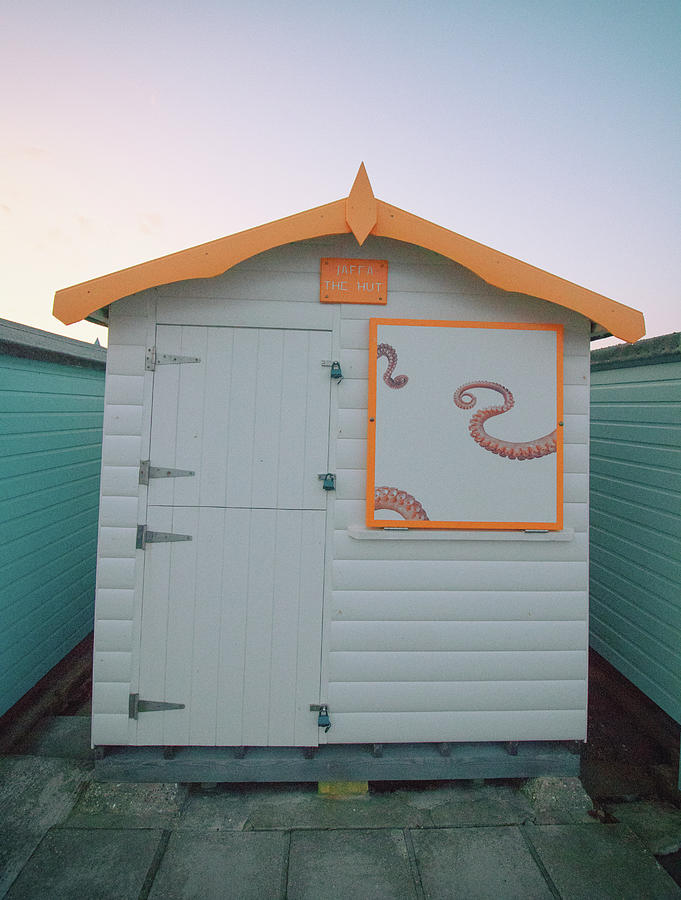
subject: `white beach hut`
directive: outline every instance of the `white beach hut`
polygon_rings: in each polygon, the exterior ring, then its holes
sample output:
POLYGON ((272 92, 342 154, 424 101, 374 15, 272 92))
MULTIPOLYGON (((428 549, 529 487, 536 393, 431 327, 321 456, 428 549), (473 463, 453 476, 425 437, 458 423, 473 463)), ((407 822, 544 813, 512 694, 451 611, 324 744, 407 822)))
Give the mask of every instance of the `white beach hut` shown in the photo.
POLYGON ((117 777, 181 780, 270 780, 527 775, 550 770, 553 742, 585 740, 587 689, 589 339, 611 333, 631 342, 644 334, 642 314, 375 199, 362 165, 348 198, 57 292, 54 315, 67 323, 89 318, 109 326, 97 587, 92 741, 117 777))

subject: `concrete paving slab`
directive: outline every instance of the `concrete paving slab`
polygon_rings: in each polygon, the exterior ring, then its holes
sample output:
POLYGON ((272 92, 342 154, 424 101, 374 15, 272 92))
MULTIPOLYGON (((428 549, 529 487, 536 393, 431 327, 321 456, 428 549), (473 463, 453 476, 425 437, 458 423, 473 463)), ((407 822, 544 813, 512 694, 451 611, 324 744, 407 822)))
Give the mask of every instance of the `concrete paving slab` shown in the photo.
POLYGON ((658 803, 654 805, 642 802, 622 804, 613 804, 608 806, 608 810, 616 819, 625 824, 635 832, 649 850, 655 855, 666 855, 675 852, 681 848, 681 809, 666 804, 658 803))
POLYGON ((43 837, 44 832, 23 830, 7 829, 0 827, 0 897, 3 897, 33 853, 43 837))
POLYGON ((561 896, 575 900, 634 900, 653 898, 657 900, 680 900, 681 889, 662 868, 630 829, 622 824, 599 826, 575 824, 571 825, 533 825, 525 827, 525 833, 535 848, 545 868, 561 896))
POLYGON ((78 716, 57 716, 44 718, 13 750, 17 754, 57 758, 94 760, 94 753, 90 746, 91 738, 91 726, 89 718, 78 716))
POLYGON ((288 900, 337 900, 345 898, 369 898, 375 900, 415 900, 417 894, 410 867, 407 848, 403 832, 396 830, 369 831, 365 830, 339 831, 301 831, 291 834, 288 876, 288 900))
POLYGON ((437 801, 430 810, 432 824, 443 827, 484 826, 511 824, 520 824, 533 819, 533 809, 528 799, 519 789, 520 783, 484 782, 458 782, 435 792, 437 801))
POLYGON ((533 819, 535 824, 568 824, 573 823, 598 824, 597 820, 589 816, 589 812, 593 807, 593 802, 586 792, 580 780, 575 777, 541 777, 528 780, 521 788, 522 793, 529 799, 533 809, 533 819))
POLYGON ((30 757, 13 757, 0 757, 0 822, 3 828, 10 830, 44 833, 47 829, 66 818, 84 784, 89 777, 93 767, 84 762, 30 757))
POLYGON ((316 792, 316 786, 305 786, 304 790, 278 789, 274 787, 251 786, 253 790, 245 792, 235 792, 225 785, 212 794, 203 794, 193 790, 178 829, 188 829, 276 830, 332 828, 379 828, 428 827, 432 824, 429 809, 418 805, 419 792, 396 792, 392 794, 371 794, 340 799, 321 796, 316 792))
POLYGON ((7 900, 83 900, 88 897, 102 900, 137 900, 158 847, 162 832, 155 830, 87 830, 61 828, 50 830, 5 896, 7 900))
POLYGON ((79 799, 66 823, 70 827, 97 828, 158 828, 173 829, 179 822, 188 792, 187 785, 134 783, 115 784, 91 782, 79 799))
POLYGON ((443 900, 454 897, 471 898, 478 900, 528 900, 551 900, 554 895, 545 881, 518 827, 485 827, 440 829, 412 833, 418 868, 425 895, 431 900, 443 900))
POLYGON ((265 900, 284 896, 289 840, 289 835, 283 832, 202 834, 183 832, 172 835, 149 895, 150 900, 226 900, 231 897, 240 900, 265 900))

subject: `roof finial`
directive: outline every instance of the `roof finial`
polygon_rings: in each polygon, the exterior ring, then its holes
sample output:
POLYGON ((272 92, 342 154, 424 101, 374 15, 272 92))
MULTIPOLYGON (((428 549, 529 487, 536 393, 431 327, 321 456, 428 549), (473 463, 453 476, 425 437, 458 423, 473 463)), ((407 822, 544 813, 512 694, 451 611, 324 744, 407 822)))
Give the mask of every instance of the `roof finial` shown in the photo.
POLYGON ((361 246, 376 224, 377 220, 377 204, 363 161, 360 166, 351 190, 346 202, 346 221, 361 246))

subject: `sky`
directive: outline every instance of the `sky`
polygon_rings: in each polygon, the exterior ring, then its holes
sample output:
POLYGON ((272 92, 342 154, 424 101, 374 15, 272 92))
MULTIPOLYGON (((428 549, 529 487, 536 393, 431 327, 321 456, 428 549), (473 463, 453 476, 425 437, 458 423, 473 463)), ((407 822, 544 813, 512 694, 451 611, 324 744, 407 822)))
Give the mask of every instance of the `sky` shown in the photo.
POLYGON ((106 343, 106 330, 89 322, 65 327, 50 314, 55 290, 347 196, 360 163, 364 160, 376 197, 644 312, 649 337, 681 329, 681 0, 304 0, 192 0, 121 0, 106 4, 91 0, 0 0, 0 317, 80 339, 106 343))

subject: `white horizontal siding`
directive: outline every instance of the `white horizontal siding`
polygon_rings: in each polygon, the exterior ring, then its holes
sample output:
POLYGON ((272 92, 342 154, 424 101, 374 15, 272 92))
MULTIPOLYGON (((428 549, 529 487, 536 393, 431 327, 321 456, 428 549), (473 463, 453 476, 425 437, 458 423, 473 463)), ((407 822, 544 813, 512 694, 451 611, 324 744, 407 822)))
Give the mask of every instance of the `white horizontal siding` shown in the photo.
POLYGON ((586 623, 575 621, 564 622, 490 621, 479 622, 438 620, 434 622, 414 621, 335 621, 331 627, 333 647, 339 651, 441 652, 474 651, 570 650, 586 648, 586 623))
POLYGON ((331 651, 329 672, 331 682, 361 681, 366 682, 459 681, 524 681, 531 680, 544 681, 548 677, 561 680, 584 680, 587 660, 587 649, 566 651, 461 651, 420 652, 378 651, 365 652, 351 651, 331 651))
POLYGON ((388 743, 415 740, 426 742, 471 742, 517 740, 534 741, 559 740, 582 740, 587 738, 584 709, 559 709, 544 710, 440 712, 340 713, 336 715, 331 712, 333 743, 374 742, 388 743))
POLYGON ((383 590, 387 591, 416 590, 446 590, 454 586, 459 590, 559 590, 578 591, 587 589, 587 574, 584 562, 543 562, 534 564, 523 561, 445 561, 399 560, 386 563, 381 560, 354 560, 334 561, 335 586, 336 590, 383 590))
POLYGON ((145 373, 145 355, 150 342, 149 328, 153 329, 154 301, 144 296, 117 301, 111 312, 110 342, 108 350, 102 463, 93 678, 93 744, 127 744, 129 733, 128 702, 131 686, 134 652, 135 589, 139 575, 138 558, 141 554, 135 547, 140 504, 139 465, 143 457, 145 404, 150 386, 151 373, 145 373))
POLYGON ((337 621, 369 621, 380 622, 415 621, 445 622, 522 621, 584 621, 587 596, 585 591, 501 591, 402 591, 397 593, 381 591, 345 591, 334 593, 334 615, 337 621))
POLYGON ((350 711, 359 713, 492 711, 501 709, 508 710, 583 709, 586 699, 586 682, 575 680, 549 680, 545 681, 418 682, 354 682, 334 683, 330 687, 328 700, 335 716, 350 711))
POLYGON ((362 560, 401 561, 407 552, 410 560, 428 562, 458 561, 493 562, 497 561, 514 562, 582 562, 589 546, 586 533, 580 533, 565 541, 548 540, 539 543, 533 540, 519 540, 506 541, 482 540, 471 537, 465 540, 438 540, 435 533, 428 533, 433 540, 421 541, 416 538, 408 543, 408 550, 403 546, 407 539, 396 541, 357 540, 351 537, 346 530, 336 530, 334 537, 334 557, 337 563, 347 560, 362 560))
POLYGON ((341 307, 340 360, 345 378, 338 389, 333 595, 329 627, 328 694, 334 727, 328 738, 335 741, 475 740, 580 738, 585 736, 587 619, 589 372, 587 321, 572 312, 494 289, 480 281, 470 290, 472 276, 446 264, 436 270, 411 255, 408 276, 392 278, 397 267, 390 262, 387 308, 341 307), (564 324, 564 527, 574 529, 572 540, 539 542, 463 540, 403 541, 361 541, 351 538, 346 529, 365 519, 369 322, 370 317, 560 323, 564 324))

